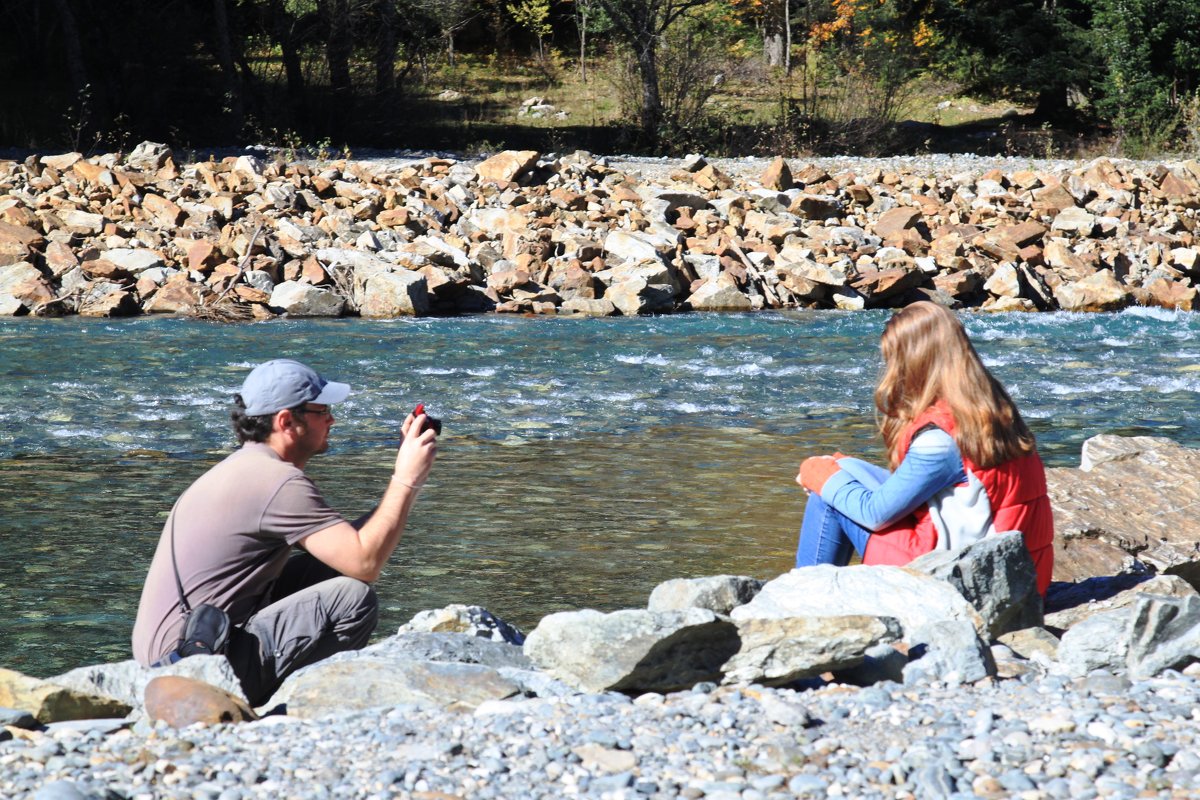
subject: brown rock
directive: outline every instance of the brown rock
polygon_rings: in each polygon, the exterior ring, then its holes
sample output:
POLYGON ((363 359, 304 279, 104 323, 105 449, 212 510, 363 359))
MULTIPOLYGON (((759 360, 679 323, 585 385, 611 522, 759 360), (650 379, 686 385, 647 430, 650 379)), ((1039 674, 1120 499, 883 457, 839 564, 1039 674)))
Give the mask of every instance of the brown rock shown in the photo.
POLYGON ((181 208, 173 202, 157 194, 146 194, 142 200, 142 208, 154 217, 161 228, 172 228, 182 221, 185 215, 181 208))
POLYGON ((981 287, 983 283, 983 278, 979 273, 973 270, 966 270, 957 272, 937 274, 933 279, 934 286, 940 291, 955 298, 964 299, 976 293, 981 287))
POLYGON ((1196 310, 1197 289, 1184 283, 1159 277, 1146 284, 1141 302, 1166 309, 1189 311, 1196 310))
POLYGON ((52 241, 47 245, 44 257, 46 266, 55 277, 60 277, 75 267, 79 265, 79 261, 73 250, 68 246, 60 242, 52 241))
POLYGON ((1133 557, 1161 573, 1179 575, 1194 586, 1200 585, 1200 517, 1194 511, 1200 504, 1200 450, 1185 448, 1165 438, 1098 435, 1083 445, 1080 468, 1047 469, 1047 479, 1055 520, 1055 580, 1074 581, 1101 575, 1113 575, 1125 570, 1133 557))
POLYGON ((103 258, 99 258, 83 262, 80 267, 86 276, 93 278, 102 278, 107 280, 116 281, 131 277, 131 273, 126 269, 103 258))
POLYGON ((310 256, 302 261, 300 273, 300 279, 314 285, 322 285, 329 282, 329 276, 326 270, 315 257, 310 256))
POLYGON ((118 317, 133 316, 140 313, 141 309, 131 290, 127 289, 119 289, 108 293, 98 298, 90 299, 84 302, 78 310, 79 316, 92 317, 118 317))
POLYGON ((164 721, 174 728, 183 728, 196 723, 211 725, 243 722, 258 719, 253 711, 240 699, 227 692, 195 679, 179 676, 162 676, 152 679, 145 687, 145 710, 150 721, 164 721))
POLYGON ((207 239, 194 240, 188 247, 186 257, 189 268, 207 274, 217 264, 223 260, 215 242, 207 239))
POLYGON ((1094 312, 1115 310, 1127 306, 1131 299, 1128 288, 1119 282, 1111 270, 1103 269, 1088 277, 1074 282, 1066 282, 1054 288, 1054 295, 1062 309, 1066 311, 1094 312))
POLYGON ((911 207, 897 207, 883 213, 876 222, 872 229, 877 236, 886 238, 905 229, 914 227, 923 215, 919 209, 911 207))
POLYGON ((1197 195, 1200 190, 1194 182, 1180 178, 1170 171, 1166 171, 1166 173, 1159 183, 1159 189, 1170 202, 1176 205, 1195 208, 1199 204, 1197 195))
POLYGON ((1020 249, 1040 242, 1047 232, 1047 227, 1033 220, 1028 220, 1014 225, 1007 225, 999 226, 993 231, 993 235, 1000 237, 1012 243, 1020 249))
POLYGON ((877 271, 863 271, 859 278, 851 283, 852 287, 864 296, 870 304, 876 304, 901 294, 908 290, 919 286, 924 282, 925 276, 920 270, 894 269, 886 269, 877 271))
POLYGON ((26 225, 17 225, 5 222, 0 222, 0 243, 15 243, 27 248, 40 250, 45 244, 45 239, 41 233, 26 225))
POLYGON ((759 178, 762 187, 779 191, 786 191, 794 187, 794 182, 790 168, 786 160, 777 156, 759 178))
POLYGON ((186 274, 180 273, 171 277, 156 291, 151 299, 143 305, 143 310, 147 313, 176 313, 188 311, 200 303, 204 290, 199 284, 191 282, 186 274))
POLYGON ((1067 189, 1061 184, 1052 185, 1034 191, 1032 207, 1034 211, 1053 217, 1065 209, 1077 206, 1075 200, 1067 189))
POLYGON ((539 156, 538 151, 504 151, 489 158, 477 165, 476 172, 481 180, 499 183, 509 183, 515 181, 535 165, 539 156))

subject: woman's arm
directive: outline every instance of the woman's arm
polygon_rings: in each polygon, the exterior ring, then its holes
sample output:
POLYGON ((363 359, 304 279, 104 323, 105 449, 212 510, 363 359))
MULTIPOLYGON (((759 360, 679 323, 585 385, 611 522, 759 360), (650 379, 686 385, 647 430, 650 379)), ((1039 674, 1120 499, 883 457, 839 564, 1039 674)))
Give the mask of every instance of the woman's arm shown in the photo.
POLYGON ((913 441, 905 458, 895 471, 876 488, 868 488, 847 470, 840 470, 829 478, 821 488, 820 495, 828 504, 857 523, 872 531, 879 530, 912 512, 940 491, 967 480, 962 459, 954 439, 944 431, 934 428, 918 435, 913 441))

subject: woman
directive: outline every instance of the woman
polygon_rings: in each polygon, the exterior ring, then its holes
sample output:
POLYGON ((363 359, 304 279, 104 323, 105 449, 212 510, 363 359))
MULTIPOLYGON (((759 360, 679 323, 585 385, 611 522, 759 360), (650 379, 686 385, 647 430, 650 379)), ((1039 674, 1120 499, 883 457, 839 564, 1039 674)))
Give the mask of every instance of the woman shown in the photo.
POLYGON ((1044 596, 1051 579, 1053 522, 1042 463, 1036 451, 1035 440, 1006 391, 985 368, 954 313, 930 302, 918 302, 897 312, 886 324, 881 343, 884 366, 875 394, 880 430, 890 458, 891 472, 839 453, 805 459, 796 480, 810 493, 799 538, 796 566, 848 563, 852 546, 867 564, 902 565, 931 550, 963 547, 993 532, 1021 531, 1036 568, 1038 591, 1044 596))

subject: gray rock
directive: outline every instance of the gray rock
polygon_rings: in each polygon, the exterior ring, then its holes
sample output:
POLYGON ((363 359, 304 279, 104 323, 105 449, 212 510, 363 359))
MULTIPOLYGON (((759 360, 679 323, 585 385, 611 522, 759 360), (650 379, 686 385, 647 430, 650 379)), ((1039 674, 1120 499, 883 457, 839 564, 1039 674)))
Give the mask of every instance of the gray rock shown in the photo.
POLYGON ((910 659, 921 647, 927 651, 903 669, 904 683, 910 685, 938 681, 954 684, 975 682, 995 674, 996 668, 990 650, 971 624, 960 620, 943 620, 906 630, 906 639, 910 646, 910 659))
POLYGON ((33 800, 92 800, 98 796, 90 792, 86 792, 73 782, 66 780, 56 780, 45 783, 32 796, 33 800))
POLYGON ((399 634, 415 632, 438 632, 461 633, 494 641, 521 646, 525 639, 525 633, 480 606, 457 604, 452 604, 442 609, 419 611, 410 621, 398 629, 399 634))
POLYGON ((162 256, 156 251, 143 248, 115 248, 105 251, 101 254, 104 259, 122 268, 132 274, 137 275, 149 269, 161 268, 165 266, 162 256))
POLYGON ((563 314, 575 314, 583 316, 602 317, 613 316, 617 314, 618 310, 611 300, 603 298, 597 299, 573 298, 564 301, 558 310, 563 314))
POLYGON ((1032 627, 1025 629, 1008 632, 998 637, 999 641, 1010 649, 1018 656, 1025 659, 1035 659, 1047 663, 1054 661, 1057 657, 1060 640, 1054 634, 1042 627, 1032 627))
POLYGON ((894 566, 868 566, 838 567, 823 565, 795 569, 766 584, 751 602, 732 610, 731 617, 736 621, 758 618, 861 615, 876 617, 891 617, 899 620, 905 632, 944 620, 966 621, 982 632, 986 630, 982 618, 961 594, 947 583, 925 574, 894 566))
POLYGON ((669 310, 673 304, 674 292, 672 287, 648 283, 645 278, 635 277, 610 285, 606 291, 603 299, 608 301, 625 316, 631 316, 669 310))
POLYGON ((140 710, 143 705, 146 684, 155 677, 168 675, 192 678, 226 691, 245 702, 245 696, 239 680, 225 657, 199 655, 183 659, 171 665, 153 669, 143 667, 133 660, 81 667, 50 679, 54 683, 78 692, 108 698, 140 710))
POLYGON ((738 289, 733 278, 724 277, 707 281, 687 298, 686 302, 694 311, 752 311, 752 304, 750 298, 738 289))
POLYGON ((704 608, 719 614, 729 614, 734 608, 750 601, 764 585, 764 581, 744 576, 720 575, 689 579, 672 579, 659 584, 651 593, 647 608, 652 611, 669 611, 690 608, 704 608))
POLYGON ((345 300, 330 290, 297 281, 286 281, 276 285, 270 296, 269 305, 283 313, 297 317, 336 317, 342 314, 345 304, 345 300))
POLYGON ((395 271, 379 272, 364 280, 361 291, 357 294, 357 302, 360 314, 365 317, 377 317, 420 316, 430 313, 430 300, 426 276, 414 271, 401 269, 395 271))
POLYGON ((1135 679, 1149 678, 1167 669, 1180 670, 1200 660, 1200 595, 1181 598, 1144 595, 1136 599, 1131 611, 1127 664, 1130 676, 1135 679))
POLYGON ((359 651, 350 651, 336 654, 327 660, 347 661, 362 657, 383 657, 398 661, 434 661, 479 664, 496 668, 505 667, 528 669, 532 666, 521 647, 511 643, 491 640, 467 633, 455 632, 405 632, 400 633, 382 640, 359 651))
POLYGON ((1196 589, 1181 577, 1174 575, 1162 575, 1152 576, 1147 572, 1091 578, 1076 584, 1052 583, 1047 595, 1047 612, 1044 619, 1045 627, 1066 630, 1090 616, 1100 612, 1130 607, 1138 597, 1148 594, 1181 598, 1197 595, 1196 589))
POLYGON ((837 682, 861 686, 869 686, 883 681, 904 682, 903 669, 908 663, 908 657, 890 644, 879 644, 866 649, 863 659, 859 664, 851 668, 835 670, 834 677, 837 682))
POLYGON ((995 638, 1006 632, 1042 624, 1042 599, 1037 591, 1035 567, 1019 531, 987 536, 974 544, 952 551, 933 551, 911 562, 907 567, 947 582, 960 592, 981 615, 988 638, 995 638))
POLYGON ((673 691, 687 688, 701 682, 720 680, 722 666, 739 648, 736 626, 708 610, 692 608, 681 611, 655 612, 644 610, 626 610, 605 614, 592 610, 555 613, 544 618, 526 640, 525 651, 533 662, 556 678, 584 691, 673 691))
POLYGON ((879 644, 898 640, 902 632, 897 620, 856 615, 837 617, 752 618, 738 621, 737 626, 741 644, 739 650, 723 667, 726 683, 759 683, 770 686, 784 685, 802 678, 813 677, 832 670, 848 669, 861 663, 868 649, 879 644))
POLYGON ((158 171, 173 154, 171 148, 165 144, 147 141, 143 141, 136 146, 126 159, 126 165, 144 171, 158 171))
POLYGON ((1057 653, 1058 663, 1056 670, 1071 676, 1080 677, 1095 669, 1109 669, 1120 671, 1125 669, 1128 640, 1130 608, 1124 608, 1092 615, 1075 625, 1062 636, 1057 653))
POLYGON ((661 254, 673 254, 678 244, 678 236, 673 242, 669 236, 622 230, 616 230, 609 233, 604 239, 603 248, 610 256, 632 263, 651 262, 661 262, 661 254))
POLYGON ((400 661, 390 658, 364 656, 353 660, 320 662, 289 677, 267 705, 273 706, 285 705, 290 716, 310 718, 353 711, 407 704, 432 708, 470 709, 488 700, 504 699, 520 693, 521 687, 492 668, 475 664, 400 661))
POLYGON ((0 728, 5 727, 12 727, 24 729, 31 729, 38 728, 39 724, 35 718, 27 710, 6 708, 0 707, 0 728))

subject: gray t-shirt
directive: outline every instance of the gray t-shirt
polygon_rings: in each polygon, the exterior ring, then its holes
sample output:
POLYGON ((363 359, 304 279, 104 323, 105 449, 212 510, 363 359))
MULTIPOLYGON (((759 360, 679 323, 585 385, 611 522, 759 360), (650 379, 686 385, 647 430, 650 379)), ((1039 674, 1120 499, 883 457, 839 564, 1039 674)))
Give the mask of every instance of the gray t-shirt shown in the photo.
POLYGON ((164 527, 142 593, 132 639, 134 657, 145 666, 174 650, 182 630, 183 618, 171 555, 171 529, 174 524, 175 551, 180 574, 189 605, 212 604, 226 610, 233 624, 241 624, 266 604, 270 586, 283 570, 292 546, 307 536, 345 520, 328 506, 314 484, 300 469, 282 459, 266 444, 247 443, 204 474, 183 494, 164 527))

